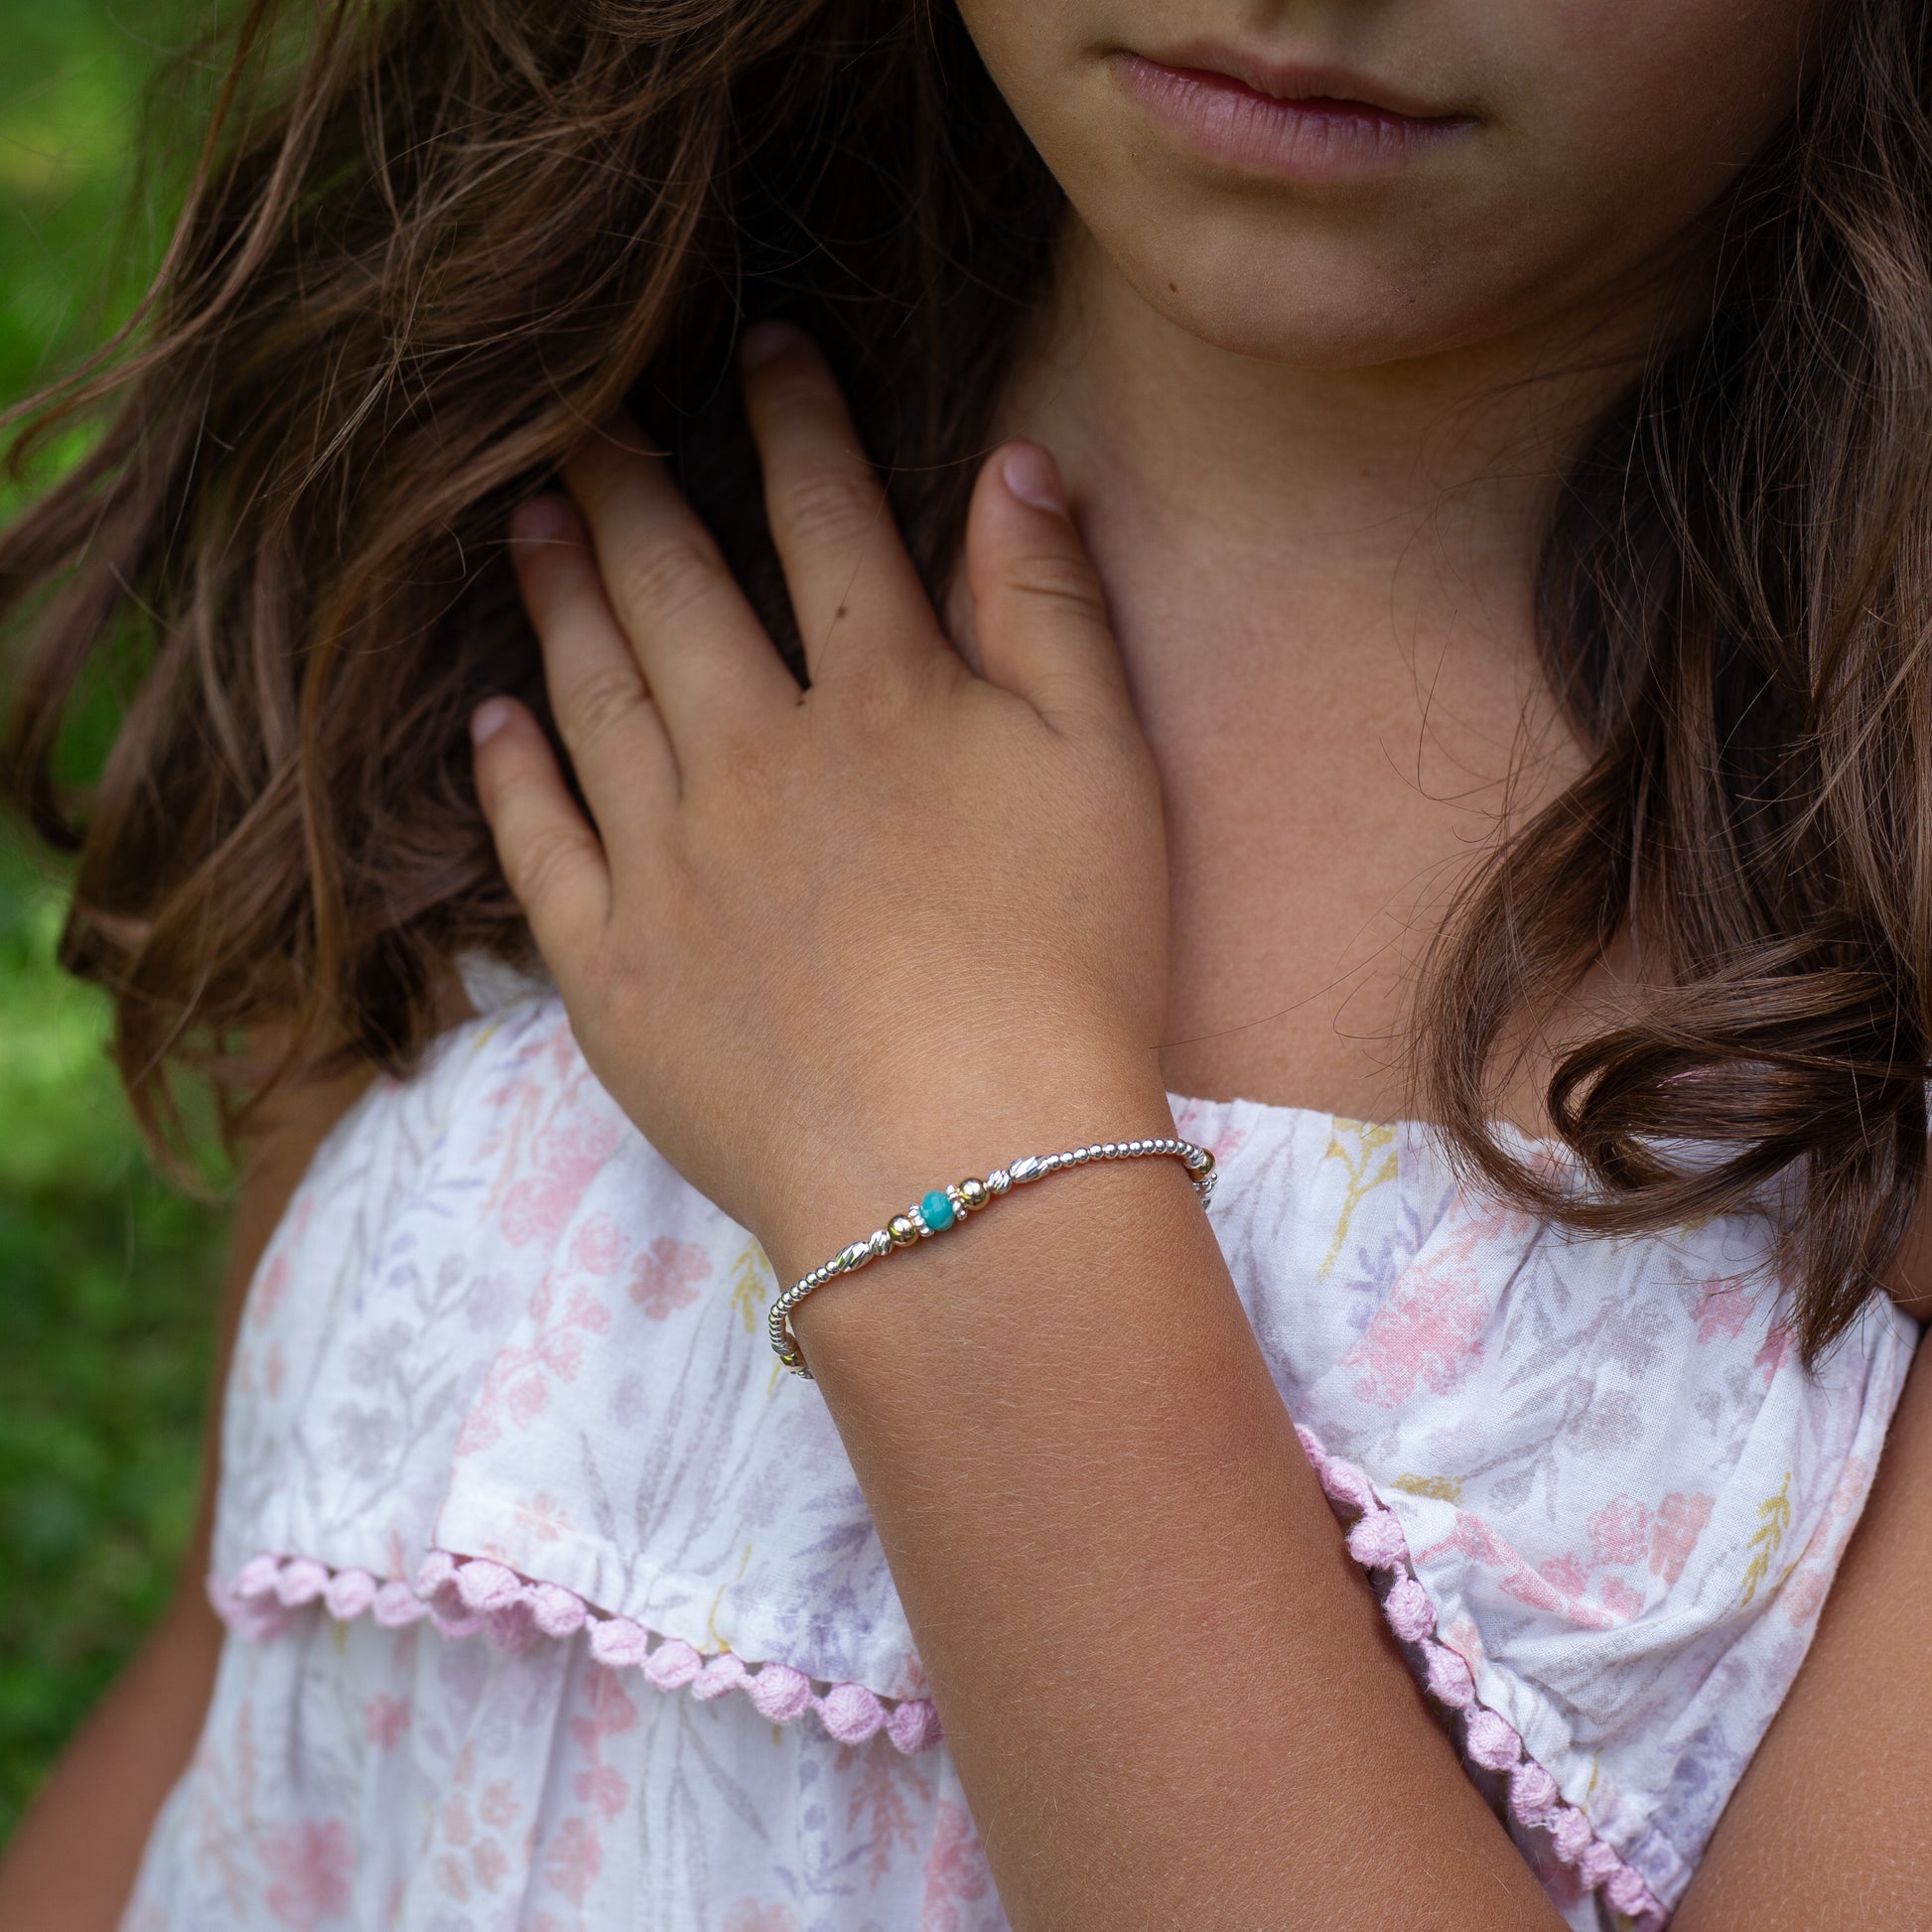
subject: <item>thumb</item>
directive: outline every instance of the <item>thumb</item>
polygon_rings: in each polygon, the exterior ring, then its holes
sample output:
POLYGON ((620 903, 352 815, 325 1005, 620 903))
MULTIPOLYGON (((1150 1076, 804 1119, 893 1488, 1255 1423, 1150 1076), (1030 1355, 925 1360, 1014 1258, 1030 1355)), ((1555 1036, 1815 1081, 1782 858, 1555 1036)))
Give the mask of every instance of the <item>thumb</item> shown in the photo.
POLYGON ((1010 443, 994 453, 981 471, 968 514, 966 560, 976 645, 987 679, 1028 699, 1055 729, 1117 719, 1132 707, 1123 662, 1111 629, 1102 587, 1071 518, 1056 464, 1045 450, 1032 443, 1010 443))

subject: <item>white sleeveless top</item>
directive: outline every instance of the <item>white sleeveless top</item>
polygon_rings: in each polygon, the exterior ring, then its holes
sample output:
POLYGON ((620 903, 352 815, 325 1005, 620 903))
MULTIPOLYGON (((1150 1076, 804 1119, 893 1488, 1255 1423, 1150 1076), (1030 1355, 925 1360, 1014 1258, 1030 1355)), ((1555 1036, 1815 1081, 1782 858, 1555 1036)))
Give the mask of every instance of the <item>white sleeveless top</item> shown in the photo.
MULTIPOLYGON (((412 1081, 376 1083, 323 1146, 262 1259, 241 1324, 227 1390, 211 1597, 231 1628, 199 1751, 159 1817, 125 1923, 134 1928, 403 1928, 405 1932, 1000 1932, 1004 1919, 863 1497, 817 1389, 777 1368, 761 1331, 774 1281, 759 1245, 659 1158, 588 1072, 553 991, 499 989, 497 1010, 444 1037, 412 1081)), ((1863 1503, 1917 1328, 1881 1300, 1812 1376, 1781 1333, 1764 1219, 1732 1216, 1639 1240, 1575 1239, 1463 1190, 1420 1128, 1365 1125, 1295 1108, 1171 1097, 1177 1131, 1212 1148, 1221 1173, 1209 1216, 1282 1395, 1399 1639, 1516 1840, 1573 1925, 1662 1924, 1802 1659, 1841 1551, 1863 1503)), ((1196 1689, 1203 1725, 1223 1698, 1267 1698, 1266 1682, 1196 1689)))

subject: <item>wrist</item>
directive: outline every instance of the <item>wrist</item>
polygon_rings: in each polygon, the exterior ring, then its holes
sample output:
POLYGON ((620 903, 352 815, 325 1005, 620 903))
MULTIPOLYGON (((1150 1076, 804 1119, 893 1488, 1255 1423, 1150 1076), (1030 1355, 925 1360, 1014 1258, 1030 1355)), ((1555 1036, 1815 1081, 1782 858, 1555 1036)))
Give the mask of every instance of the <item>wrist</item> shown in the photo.
MULTIPOLYGON (((1186 1257, 1197 1240, 1203 1260, 1219 1253, 1187 1165, 1174 1154, 1149 1151, 1138 1157, 1091 1160, 1013 1184, 969 1218, 928 1239, 917 1239, 856 1271, 826 1279, 789 1309, 791 1340, 821 1381, 829 1375, 848 1393, 883 1372, 899 1379, 952 1378, 960 1345, 992 1344, 996 1357, 1015 1348, 1070 1359, 1123 1326, 1119 1317, 1141 1290, 1149 1256, 1161 1256, 1160 1276, 1176 1266, 1191 1279, 1186 1257)), ((1173 1136, 1127 1136, 1130 1141, 1173 1143, 1173 1136)), ((1123 1327, 1131 1332, 1145 1325, 1130 1314, 1123 1327)), ((1067 1148, 1096 1145, 1071 1136, 1067 1148)))
POLYGON ((853 1241, 865 1238, 934 1190, 985 1175, 1028 1155, 1041 1156, 1091 1143, 1171 1136, 1175 1130, 1154 1050, 1076 1056, 1061 1049, 1048 1056, 1020 1056, 996 1077, 981 1075, 897 1095, 825 1147, 810 1150, 797 1177, 775 1191, 754 1225, 782 1289, 853 1241))

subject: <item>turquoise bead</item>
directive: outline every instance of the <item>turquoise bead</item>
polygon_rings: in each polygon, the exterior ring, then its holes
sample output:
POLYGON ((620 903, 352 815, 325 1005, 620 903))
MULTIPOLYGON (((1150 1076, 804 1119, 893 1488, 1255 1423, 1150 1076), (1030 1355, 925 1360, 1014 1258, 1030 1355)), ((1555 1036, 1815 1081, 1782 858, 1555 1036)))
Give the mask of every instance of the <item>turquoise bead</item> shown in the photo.
POLYGON ((923 1195, 919 1204, 921 1217, 932 1231, 937 1232, 948 1228, 955 1220, 955 1210, 947 1194, 939 1190, 932 1190, 923 1195))

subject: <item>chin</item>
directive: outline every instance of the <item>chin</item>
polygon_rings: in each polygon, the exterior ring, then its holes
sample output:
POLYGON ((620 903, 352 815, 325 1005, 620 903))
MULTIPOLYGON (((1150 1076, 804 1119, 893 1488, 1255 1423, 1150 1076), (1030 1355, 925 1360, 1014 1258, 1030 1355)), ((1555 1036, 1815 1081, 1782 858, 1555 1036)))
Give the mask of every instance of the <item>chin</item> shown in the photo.
POLYGON ((1481 292, 1447 289, 1439 263, 1395 264, 1346 249, 1276 247, 1271 249, 1115 252, 1115 268, 1155 312, 1185 334, 1229 353, 1311 368, 1366 367, 1437 355, 1485 339, 1524 319, 1525 307, 1485 300, 1481 292))

